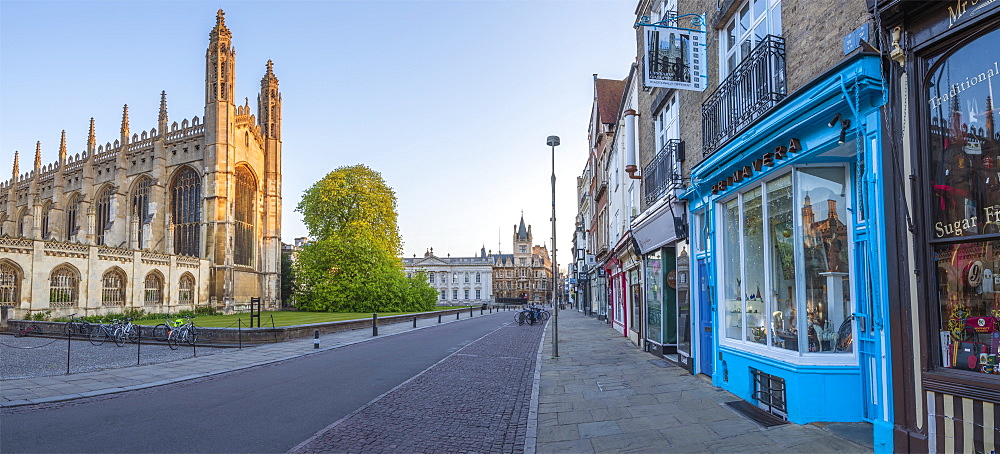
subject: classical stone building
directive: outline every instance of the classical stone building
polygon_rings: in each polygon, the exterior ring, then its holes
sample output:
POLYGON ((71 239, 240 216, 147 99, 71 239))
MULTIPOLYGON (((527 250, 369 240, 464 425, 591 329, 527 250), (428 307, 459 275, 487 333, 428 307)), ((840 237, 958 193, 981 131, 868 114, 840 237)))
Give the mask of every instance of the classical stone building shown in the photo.
POLYGON ((494 275, 494 293, 498 302, 509 301, 513 299, 525 300, 529 303, 542 304, 548 304, 551 298, 552 273, 550 256, 545 246, 532 245, 532 238, 531 226, 526 226, 522 215, 519 225, 514 227, 513 242, 513 254, 492 254, 494 275))
POLYGON ((404 268, 408 276, 419 271, 426 273, 428 284, 437 289, 439 294, 438 305, 480 305, 484 303, 492 304, 493 298, 491 282, 492 276, 492 259, 483 248, 478 256, 466 257, 439 257, 434 254, 432 247, 425 252, 423 257, 403 258, 404 268))
POLYGON ((163 311, 210 305, 231 309, 256 297, 275 305, 280 297, 281 209, 281 96, 271 64, 268 60, 257 97, 256 115, 247 103, 235 105, 235 54, 230 30, 225 25, 223 12, 219 10, 206 53, 205 114, 178 122, 168 120, 166 92, 161 93, 159 115, 155 127, 135 133, 131 129, 126 104, 118 137, 99 146, 93 118, 84 152, 69 155, 64 132, 55 162, 43 165, 40 141, 36 147, 33 169, 23 174, 15 151, 12 179, 0 184, 0 305, 12 307, 16 316, 48 309, 56 315, 68 313, 102 313, 134 308, 163 311))

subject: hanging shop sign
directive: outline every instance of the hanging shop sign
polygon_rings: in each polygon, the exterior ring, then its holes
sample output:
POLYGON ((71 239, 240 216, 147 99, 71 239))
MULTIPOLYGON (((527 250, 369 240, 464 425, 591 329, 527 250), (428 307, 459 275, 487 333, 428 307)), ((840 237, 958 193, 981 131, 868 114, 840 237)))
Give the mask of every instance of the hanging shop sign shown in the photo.
POLYGON ((705 22, 702 16, 695 14, 678 15, 674 12, 669 12, 666 18, 656 23, 649 23, 649 16, 643 16, 641 21, 634 25, 643 27, 645 38, 644 63, 643 68, 644 86, 649 87, 701 91, 706 90, 708 80, 707 71, 705 22), (694 28, 685 28, 677 25, 684 20, 689 20, 694 28))
POLYGON ((777 146, 773 152, 765 153, 759 158, 755 160, 751 163, 737 170, 728 176, 712 186, 712 194, 717 194, 753 176, 755 172, 761 172, 764 167, 771 167, 775 165, 775 161, 784 159, 791 153, 801 151, 801 145, 800 140, 796 138, 791 138, 788 147, 782 146, 777 146))

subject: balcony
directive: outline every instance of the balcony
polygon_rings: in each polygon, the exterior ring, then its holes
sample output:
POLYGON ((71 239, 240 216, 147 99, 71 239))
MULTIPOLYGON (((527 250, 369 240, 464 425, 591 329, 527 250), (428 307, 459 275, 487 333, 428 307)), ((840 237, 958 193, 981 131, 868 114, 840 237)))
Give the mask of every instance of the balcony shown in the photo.
POLYGON ((784 39, 778 36, 768 35, 763 39, 706 100, 702 105, 703 151, 705 157, 709 156, 741 133, 751 124, 761 117, 786 96, 785 49, 784 39))
POLYGON ((682 177, 679 163, 684 161, 684 142, 676 139, 667 141, 651 162, 643 168, 643 189, 645 202, 650 205, 673 189, 678 189, 682 187, 682 177))

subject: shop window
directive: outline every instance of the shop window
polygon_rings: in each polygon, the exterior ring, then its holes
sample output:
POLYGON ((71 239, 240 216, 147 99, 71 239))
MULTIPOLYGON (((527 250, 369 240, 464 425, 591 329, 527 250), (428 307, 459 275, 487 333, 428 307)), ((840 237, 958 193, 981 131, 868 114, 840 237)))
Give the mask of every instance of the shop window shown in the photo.
POLYGON ((831 167, 804 167, 751 189, 722 204, 721 227, 723 314, 725 338, 737 343, 762 344, 778 351, 789 350, 799 353, 848 353, 853 351, 852 318, 848 249, 847 176, 845 166, 831 167))
POLYGON ((940 314, 940 366, 990 374, 998 373, 997 356, 1000 345, 1000 262, 1000 173, 998 169, 1000 145, 992 83, 1000 71, 992 58, 984 60, 983 55, 995 55, 995 46, 1000 38, 1000 29, 995 28, 954 50, 930 59, 924 94, 929 115, 924 129, 929 135, 927 155, 930 167, 925 189, 925 200, 929 213, 929 245, 936 274, 936 289, 931 294, 931 312, 940 314))
POLYGON ((646 291, 646 327, 647 339, 658 344, 662 344, 662 318, 661 318, 663 302, 663 274, 661 256, 661 250, 657 249, 644 256, 646 277, 645 283, 646 291))

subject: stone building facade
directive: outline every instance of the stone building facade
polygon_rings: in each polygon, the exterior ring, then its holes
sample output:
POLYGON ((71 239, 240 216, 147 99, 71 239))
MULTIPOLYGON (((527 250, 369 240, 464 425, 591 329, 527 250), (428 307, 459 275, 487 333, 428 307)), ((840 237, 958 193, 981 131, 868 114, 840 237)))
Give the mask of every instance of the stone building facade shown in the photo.
POLYGON ((492 287, 492 260, 483 248, 478 256, 466 257, 451 257, 449 253, 445 258, 434 255, 433 248, 429 248, 423 257, 403 258, 404 269, 408 276, 419 271, 425 272, 428 283, 438 291, 438 305, 453 306, 492 304, 493 300, 492 287))
POLYGON ((532 245, 533 238, 530 225, 526 226, 522 216, 519 225, 514 227, 513 242, 513 254, 492 254, 494 275, 493 279, 494 293, 498 302, 509 301, 516 299, 532 304, 548 304, 552 298, 551 293, 552 281, 551 258, 545 246, 532 245))
POLYGON ((15 316, 48 309, 56 315, 105 313, 138 307, 158 312, 208 305, 231 309, 256 297, 275 306, 280 298, 281 208, 281 96, 270 60, 260 83, 256 115, 248 104, 235 105, 235 50, 221 9, 206 52, 205 114, 173 123, 168 119, 166 92, 162 93, 156 127, 135 133, 131 130, 127 104, 123 112, 119 136, 99 146, 92 118, 85 151, 69 155, 64 132, 58 151, 58 161, 43 165, 40 141, 36 147, 33 169, 23 174, 15 153, 11 180, 0 183, 0 304, 14 308, 15 316))

